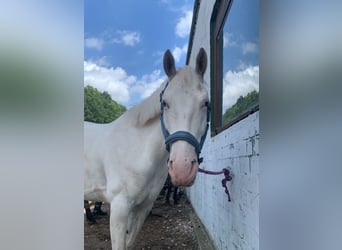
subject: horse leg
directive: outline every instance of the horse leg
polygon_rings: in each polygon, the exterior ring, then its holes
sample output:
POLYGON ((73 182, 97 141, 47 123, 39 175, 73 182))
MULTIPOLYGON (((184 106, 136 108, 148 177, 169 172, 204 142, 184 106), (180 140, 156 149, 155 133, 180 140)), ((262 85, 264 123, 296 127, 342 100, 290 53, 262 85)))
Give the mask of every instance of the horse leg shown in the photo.
POLYGON ((175 185, 174 190, 173 196, 174 204, 178 204, 179 197, 178 196, 178 186, 177 188, 175 185))
POLYGON ((120 197, 118 198, 114 198, 111 203, 110 222, 110 227, 111 239, 112 249, 115 250, 126 250, 126 243, 128 223, 128 216, 131 212, 131 208, 128 201, 125 197, 120 197))
POLYGON ((93 215, 97 215, 102 216, 107 215, 107 213, 102 211, 101 206, 102 208, 102 202, 95 202, 95 206, 93 211, 93 215))
POLYGON ((164 196, 165 194, 165 190, 168 188, 166 187, 168 186, 164 185, 159 194, 159 195, 164 196))
POLYGON ((129 223, 127 241, 127 249, 132 249, 134 245, 135 240, 141 229, 149 212, 152 208, 153 204, 152 202, 152 205, 142 206, 140 206, 134 209, 131 213, 129 217, 129 223))
POLYGON ((84 206, 86 213, 86 218, 90 224, 95 224, 96 222, 96 221, 93 216, 91 212, 90 207, 89 201, 85 200, 84 201, 84 206))
POLYGON ((166 202, 165 203, 169 205, 170 205, 170 196, 172 189, 171 191, 172 187, 172 184, 170 183, 168 183, 167 191, 166 198, 166 202))

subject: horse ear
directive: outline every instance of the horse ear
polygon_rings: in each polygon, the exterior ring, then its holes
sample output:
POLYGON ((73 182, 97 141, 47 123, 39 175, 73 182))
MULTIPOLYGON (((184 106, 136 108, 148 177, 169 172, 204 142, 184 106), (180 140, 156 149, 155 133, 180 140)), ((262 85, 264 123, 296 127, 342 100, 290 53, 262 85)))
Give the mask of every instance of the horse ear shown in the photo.
POLYGON ((164 55, 163 60, 164 72, 165 70, 166 75, 170 78, 171 78, 176 74, 175 61, 173 56, 169 49, 167 50, 164 55))
POLYGON ((201 48, 197 56, 196 61, 196 72, 200 74, 203 77, 207 67, 207 56, 205 50, 202 48, 201 48))

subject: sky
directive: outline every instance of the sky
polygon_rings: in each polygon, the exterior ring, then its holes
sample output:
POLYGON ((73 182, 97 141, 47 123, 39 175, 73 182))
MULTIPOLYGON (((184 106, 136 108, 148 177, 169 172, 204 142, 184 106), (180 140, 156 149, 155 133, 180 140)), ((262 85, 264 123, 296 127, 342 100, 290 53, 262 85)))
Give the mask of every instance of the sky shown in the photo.
POLYGON ((226 109, 232 106, 240 96, 244 96, 253 90, 259 90, 259 5, 259 0, 236 0, 231 7, 223 30, 224 36, 223 71, 223 106, 222 110, 224 114, 226 109))
MULTIPOLYGON (((143 99, 149 96, 166 78, 162 63, 163 54, 169 48, 173 54, 176 62, 176 67, 183 67, 185 63, 192 18, 194 0, 147 0, 143 1, 135 0, 104 0, 100 1, 84 0, 84 85, 91 85, 101 91, 107 91, 115 101, 129 108, 138 103, 143 99)), ((225 37, 226 46, 241 51, 249 55, 258 53, 258 39, 244 38, 250 40, 237 40, 233 35, 235 31, 229 31, 225 37), (230 47, 231 42, 241 43, 230 47), (228 42, 227 37, 236 40, 228 42)), ((239 61, 239 65, 246 65, 242 68, 235 66, 230 68, 230 74, 237 76, 250 67, 259 63, 255 60, 239 61)), ((233 95, 240 95, 242 91, 235 91, 233 95)), ((223 81, 228 86, 230 81, 223 81)), ((239 25, 233 29, 240 29, 239 25)))

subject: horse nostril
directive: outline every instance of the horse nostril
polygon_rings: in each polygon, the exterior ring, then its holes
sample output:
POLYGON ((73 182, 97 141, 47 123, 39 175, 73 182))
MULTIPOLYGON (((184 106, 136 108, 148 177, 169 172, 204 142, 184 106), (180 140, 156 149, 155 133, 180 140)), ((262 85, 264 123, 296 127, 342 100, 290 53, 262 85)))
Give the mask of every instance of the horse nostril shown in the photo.
POLYGON ((173 169, 173 160, 169 160, 168 164, 169 162, 169 168, 172 169, 173 169))
POLYGON ((197 162, 196 158, 195 160, 194 158, 191 162, 191 168, 190 168, 192 172, 195 167, 196 169, 197 162))

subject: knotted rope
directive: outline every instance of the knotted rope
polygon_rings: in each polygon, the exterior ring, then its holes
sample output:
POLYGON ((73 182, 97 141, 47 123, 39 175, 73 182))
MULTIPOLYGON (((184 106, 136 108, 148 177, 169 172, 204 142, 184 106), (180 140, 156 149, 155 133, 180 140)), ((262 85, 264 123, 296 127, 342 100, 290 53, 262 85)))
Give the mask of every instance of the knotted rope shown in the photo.
POLYGON ((231 202, 231 199, 227 185, 227 181, 231 181, 232 180, 232 176, 230 175, 230 171, 226 168, 224 168, 220 171, 212 171, 206 170, 199 168, 198 172, 207 174, 212 175, 217 175, 224 174, 224 179, 222 179, 221 184, 222 182, 222 187, 225 188, 225 193, 227 194, 228 198, 228 202, 231 202))

